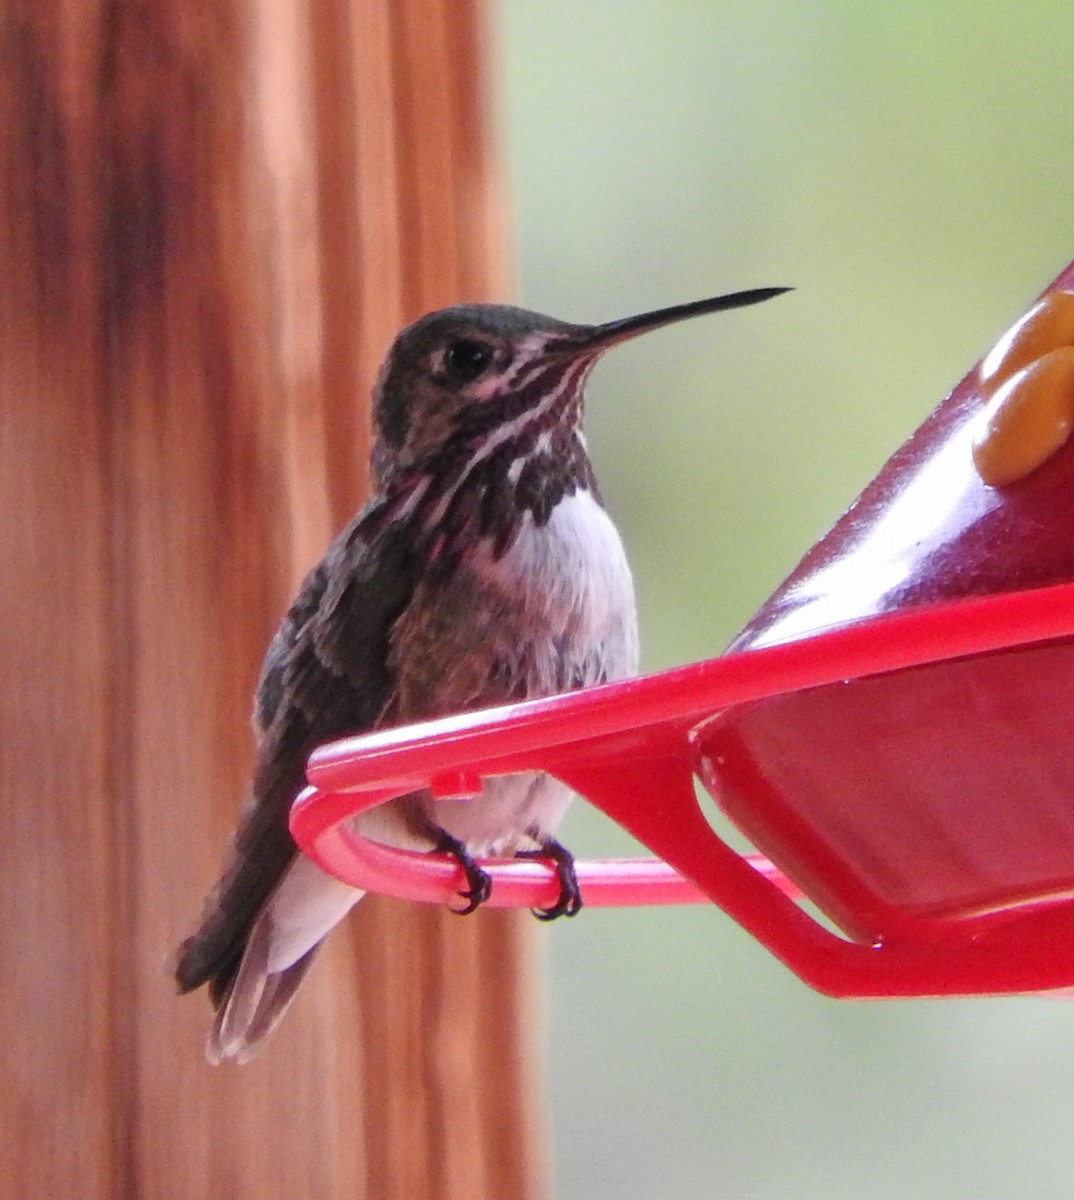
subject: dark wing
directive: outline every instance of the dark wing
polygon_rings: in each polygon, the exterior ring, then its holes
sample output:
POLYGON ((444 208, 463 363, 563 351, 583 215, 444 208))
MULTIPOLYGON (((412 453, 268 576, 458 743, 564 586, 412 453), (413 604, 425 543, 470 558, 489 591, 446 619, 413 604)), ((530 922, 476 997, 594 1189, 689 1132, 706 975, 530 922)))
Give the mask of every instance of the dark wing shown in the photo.
POLYGON ((251 925, 297 852, 288 828, 289 807, 305 783, 305 764, 311 749, 333 738, 370 728, 382 715, 393 688, 388 664, 391 629, 412 596, 417 576, 407 532, 396 523, 383 528, 378 502, 373 502, 356 517, 309 575, 268 650, 255 702, 255 723, 261 736, 250 802, 235 834, 232 860, 208 902, 201 929, 181 947, 176 976, 181 991, 189 991, 208 982, 214 1002, 219 1002, 238 966, 251 925))

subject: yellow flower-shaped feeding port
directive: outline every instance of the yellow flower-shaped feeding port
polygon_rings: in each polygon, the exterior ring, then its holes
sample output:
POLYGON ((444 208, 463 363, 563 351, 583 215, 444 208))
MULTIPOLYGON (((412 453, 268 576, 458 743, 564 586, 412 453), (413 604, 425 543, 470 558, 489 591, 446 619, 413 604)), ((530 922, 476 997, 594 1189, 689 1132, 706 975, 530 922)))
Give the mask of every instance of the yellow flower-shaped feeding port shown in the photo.
POLYGON ((985 484, 1000 488, 1017 482, 1044 464, 1065 443, 1074 427, 1074 292, 1058 291, 1049 294, 1031 308, 999 341, 982 362, 978 374, 979 391, 987 403, 977 422, 972 449, 974 465, 985 484))

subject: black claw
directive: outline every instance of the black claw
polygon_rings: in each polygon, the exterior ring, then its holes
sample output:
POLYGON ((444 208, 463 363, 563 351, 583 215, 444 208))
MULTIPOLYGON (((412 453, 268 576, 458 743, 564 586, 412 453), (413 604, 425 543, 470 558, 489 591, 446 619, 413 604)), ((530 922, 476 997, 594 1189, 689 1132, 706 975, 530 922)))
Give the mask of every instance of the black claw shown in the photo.
POLYGON ((548 908, 531 910, 534 916, 543 921, 550 921, 565 916, 569 918, 574 917, 584 906, 575 870, 573 854, 558 842, 550 838, 535 838, 540 843, 537 849, 516 852, 516 857, 548 859, 554 864, 560 887, 560 894, 555 904, 548 908))
POLYGON ((434 852, 448 855, 455 859, 465 874, 468 889, 457 894, 469 903, 464 908, 450 910, 459 915, 467 915, 473 912, 490 898, 492 887, 491 877, 481 868, 467 850, 463 842, 440 830, 434 852))

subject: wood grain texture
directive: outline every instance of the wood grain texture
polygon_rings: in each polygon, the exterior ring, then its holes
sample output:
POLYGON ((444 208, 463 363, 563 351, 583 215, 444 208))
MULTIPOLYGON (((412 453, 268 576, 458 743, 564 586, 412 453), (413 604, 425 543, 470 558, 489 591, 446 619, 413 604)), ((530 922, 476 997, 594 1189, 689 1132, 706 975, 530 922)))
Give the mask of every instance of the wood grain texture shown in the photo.
POLYGON ((477 0, 10 0, 0 21, 0 238, 4 283, 0 291, 0 648, 5 673, 0 693, 0 940, 0 1011, 8 1025, 0 1094, 5 1192, 23 1198, 466 1197, 534 1197, 544 1194, 543 1155, 533 1077, 527 928, 503 913, 471 918, 371 900, 330 945, 273 1044, 246 1069, 208 1068, 200 1056, 209 1011, 203 997, 176 998, 168 960, 217 870, 250 767, 249 698, 268 636, 300 577, 365 493, 369 388, 382 352, 400 322, 438 304, 502 295, 496 188, 484 96, 484 16, 477 0))

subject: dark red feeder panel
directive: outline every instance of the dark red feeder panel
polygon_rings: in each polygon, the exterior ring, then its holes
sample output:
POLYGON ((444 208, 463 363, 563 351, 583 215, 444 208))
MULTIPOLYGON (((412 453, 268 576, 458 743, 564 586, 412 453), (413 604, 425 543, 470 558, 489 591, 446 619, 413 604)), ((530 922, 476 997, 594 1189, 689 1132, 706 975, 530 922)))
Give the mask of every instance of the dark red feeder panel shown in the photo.
MULTIPOLYGON (((1074 448, 1067 446, 1027 478, 999 491, 982 484, 969 457, 972 427, 981 407, 972 371, 889 462, 852 507, 770 598, 724 657, 601 688, 339 741, 311 756, 308 788, 293 806, 292 831, 303 850, 334 875, 365 889, 441 903, 455 901, 461 878, 453 861, 381 847, 353 833, 347 818, 392 797, 427 787, 445 803, 465 803, 483 776, 535 769, 551 771, 632 833, 660 858, 579 863, 578 874, 586 905, 713 901, 812 986, 833 996, 902 996, 1049 991, 1074 987, 1074 448), (695 777, 764 855, 739 855, 714 833, 695 794, 695 777), (796 902, 805 895, 846 935, 832 933, 796 902)), ((551 869, 532 860, 491 862, 493 904, 546 907, 558 893, 551 869)), ((1074 284, 1074 263, 1051 287, 1074 284)))

